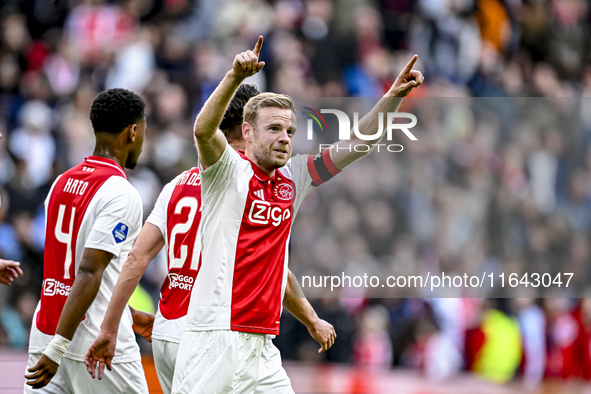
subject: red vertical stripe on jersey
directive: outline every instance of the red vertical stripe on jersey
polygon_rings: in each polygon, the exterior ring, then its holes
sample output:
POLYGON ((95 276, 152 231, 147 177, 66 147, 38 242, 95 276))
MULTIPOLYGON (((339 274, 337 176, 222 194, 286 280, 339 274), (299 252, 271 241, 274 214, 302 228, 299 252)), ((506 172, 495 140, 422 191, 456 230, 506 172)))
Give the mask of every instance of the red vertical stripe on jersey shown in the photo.
POLYGON ((37 328, 46 335, 54 335, 62 311, 75 277, 76 246, 82 221, 89 204, 100 187, 112 176, 126 176, 123 171, 114 160, 91 156, 79 165, 65 172, 55 184, 48 202, 46 224, 46 237, 44 253, 44 278, 39 311, 36 321, 37 328), (69 258, 69 266, 66 273, 66 262, 69 258), (62 242, 70 238, 68 252, 68 243, 62 242), (61 226, 57 225, 61 219, 61 226))
POLYGON ((285 256, 293 212, 292 202, 295 198, 295 188, 289 179, 278 177, 270 179, 260 179, 253 175, 249 183, 249 190, 238 238, 234 267, 231 309, 231 330, 278 335, 282 296, 281 290, 284 273, 285 256), (265 192, 265 200, 261 200, 259 191, 267 189, 270 183, 272 190, 271 196, 265 192))
POLYGON ((181 267, 170 267, 173 265, 170 259, 170 249, 167 258, 169 271, 161 289, 160 310, 163 317, 169 320, 181 318, 187 314, 191 292, 201 261, 196 269, 191 268, 194 249, 197 238, 198 229, 201 219, 201 181, 198 167, 194 168, 181 175, 172 193, 167 209, 167 242, 170 248, 172 244, 173 259, 181 259, 183 255, 182 248, 186 254, 181 267), (180 231, 175 231, 175 238, 171 239, 174 230, 188 225, 190 226, 186 232, 180 231), (193 199, 197 202, 196 206, 185 203, 189 199, 193 199), (192 223, 188 222, 193 215, 192 223), (195 208, 197 212, 190 212, 195 208))

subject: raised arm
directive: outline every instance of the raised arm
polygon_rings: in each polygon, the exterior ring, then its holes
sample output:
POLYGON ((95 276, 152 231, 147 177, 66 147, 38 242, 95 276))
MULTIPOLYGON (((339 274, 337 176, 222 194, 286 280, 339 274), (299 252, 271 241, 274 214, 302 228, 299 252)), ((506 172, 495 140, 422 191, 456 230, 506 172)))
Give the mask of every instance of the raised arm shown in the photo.
POLYGON ((308 328, 310 334, 321 346, 318 352, 321 353, 327 351, 334 343, 336 337, 336 333, 333 326, 324 320, 320 319, 309 302, 304 296, 300 286, 296 279, 289 269, 285 295, 283 302, 284 307, 295 317, 308 328))
POLYGON ((352 133, 351 139, 338 142, 332 152, 332 160, 338 169, 342 169, 356 160, 368 154, 372 150, 360 152, 355 151, 352 146, 358 144, 364 144, 369 145, 373 148, 382 138, 387 128, 385 125, 387 120, 386 115, 389 112, 396 112, 401 104, 403 98, 409 94, 412 90, 422 84, 424 78, 421 72, 416 70, 411 70, 419 56, 414 55, 398 76, 389 90, 370 111, 359 122, 359 133, 369 136, 375 136, 375 138, 368 140, 362 140, 354 133, 352 133), (378 133, 379 129, 379 113, 382 113, 384 127, 381 133, 378 133))
MULTIPOLYGON (((161 231, 158 227, 150 223, 146 223, 143 227, 131 250, 123 267, 101 326, 101 331, 85 355, 85 361, 89 373, 95 378, 96 364, 99 363, 99 379, 102 379, 105 365, 111 371, 111 362, 114 357, 119 325, 124 310, 131 296, 148 266, 165 244, 161 231)), ((138 317, 134 315, 134 322, 138 317)))
POLYGON ((234 58, 232 70, 228 71, 220 83, 205 103, 202 109, 196 118, 194 126, 194 134, 201 164, 204 170, 215 163, 221 156, 227 144, 225 137, 218 127, 221 122, 227 106, 239 86, 243 80, 259 72, 265 64, 265 62, 259 62, 258 57, 263 44, 263 37, 260 36, 253 50, 249 50, 239 54, 234 58))
POLYGON ((86 248, 84 252, 73 286, 64 306, 56 331, 56 335, 45 350, 36 365, 28 369, 29 373, 26 377, 28 385, 38 388, 44 387, 55 375, 69 344, 72 339, 79 324, 98 293, 100 286, 104 269, 107 267, 113 255, 105 251, 86 248))

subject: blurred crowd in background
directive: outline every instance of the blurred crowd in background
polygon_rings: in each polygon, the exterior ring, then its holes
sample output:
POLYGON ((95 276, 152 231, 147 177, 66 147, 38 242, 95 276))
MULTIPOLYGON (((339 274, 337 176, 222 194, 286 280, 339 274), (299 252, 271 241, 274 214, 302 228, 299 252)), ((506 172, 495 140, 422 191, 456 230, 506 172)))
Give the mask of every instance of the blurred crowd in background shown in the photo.
MULTIPOLYGON (((591 119, 589 115, 590 98, 473 98, 406 98, 401 110, 417 115, 418 125, 411 130, 419 141, 410 141, 401 132, 385 144, 397 143, 405 147, 402 152, 375 151, 317 189, 302 205, 292 231, 291 270, 304 286, 304 294, 318 299, 313 302, 335 326, 341 347, 329 350, 328 359, 385 367, 393 364, 421 368, 433 379, 441 379, 467 369, 494 381, 508 381, 518 374, 533 384, 545 377, 591 378, 591 297, 588 287, 591 282, 591 119), (466 288, 425 289, 349 284, 333 290, 330 283, 320 286, 320 280, 304 281, 303 277, 376 276, 383 285, 388 277, 425 276, 426 272, 436 275, 496 276, 493 288, 487 278, 484 292, 475 293, 466 288), (535 292, 544 286, 531 282, 532 274, 546 275, 546 292, 535 292), (521 291, 510 292, 507 276, 516 273, 521 291), (567 289, 566 283, 566 273, 574 273, 567 289), (504 289, 497 278, 505 273, 504 289), (474 299, 476 293, 490 298, 474 299)), ((289 336, 276 338, 297 358, 315 359, 313 342, 306 340, 306 332, 288 315, 283 329, 292 332, 310 347, 302 347, 289 336)), ((339 130, 331 122, 333 116, 325 115, 330 130, 339 130)), ((308 143, 296 135, 295 149, 308 143)), ((362 100, 348 99, 350 107, 362 100)), ((317 133, 319 143, 328 143, 317 133)))
MULTIPOLYGON (((193 118, 230 66, 234 55, 253 46, 260 33, 266 38, 261 54, 266 68, 250 80, 262 91, 274 91, 298 97, 381 97, 413 52, 420 55, 415 67, 423 72, 427 82, 404 105, 419 117, 420 143, 406 144, 403 153, 373 153, 312 194, 302 208, 292 234, 292 263, 322 274, 340 273, 344 264, 401 274, 431 269, 456 271, 575 272, 580 292, 591 277, 591 110, 591 102, 580 98, 591 93, 590 10, 586 0, 108 0, 1 0, 0 7, 0 125, 0 258, 21 261, 25 274, 10 287, 0 286, 0 346, 26 349, 30 324, 42 284, 44 229, 43 202, 55 177, 93 152, 93 136, 88 114, 92 100, 101 90, 121 86, 141 94, 148 104, 148 129, 140 164, 129 179, 141 193, 147 217, 163 185, 198 162, 191 133, 193 118), (569 97, 519 101, 510 97, 569 97), (438 102, 430 97, 459 97, 438 102)), ((322 356, 303 325, 284 313, 281 335, 275 340, 285 359, 355 363, 376 368, 399 366, 419 368, 435 380, 468 370, 500 383, 521 375, 534 385, 544 377, 591 378, 591 304, 580 298, 461 299, 365 298, 371 294, 343 294, 341 298, 312 299, 319 315, 335 325, 338 336, 334 348, 322 356)), ((157 300, 167 262, 161 256, 149 269, 141 285, 150 299, 157 300)), ((302 153, 305 145, 295 142, 294 153, 302 153)))

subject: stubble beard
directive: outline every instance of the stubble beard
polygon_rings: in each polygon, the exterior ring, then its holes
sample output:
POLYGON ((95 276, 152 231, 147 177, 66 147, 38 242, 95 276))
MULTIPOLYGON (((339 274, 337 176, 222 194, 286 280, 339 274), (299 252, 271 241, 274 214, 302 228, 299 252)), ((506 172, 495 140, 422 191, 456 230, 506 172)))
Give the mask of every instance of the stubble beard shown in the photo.
POLYGON ((286 165, 290 157, 289 152, 285 160, 273 157, 273 149, 264 149, 259 146, 253 153, 259 165, 264 169, 270 171, 280 168, 286 165))

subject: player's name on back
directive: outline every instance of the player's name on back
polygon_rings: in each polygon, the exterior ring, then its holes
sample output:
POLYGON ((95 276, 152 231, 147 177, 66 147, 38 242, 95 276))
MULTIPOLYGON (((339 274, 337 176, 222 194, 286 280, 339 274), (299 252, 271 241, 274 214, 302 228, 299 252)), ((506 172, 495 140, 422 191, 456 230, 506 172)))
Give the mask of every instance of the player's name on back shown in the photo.
POLYGON ((82 196, 86 190, 89 184, 88 182, 78 180, 73 178, 69 178, 66 183, 64 187, 63 192, 74 194, 82 196))
POLYGON ((185 172, 179 179, 177 183, 177 186, 183 185, 194 186, 201 186, 201 180, 200 173, 195 173, 185 172))

